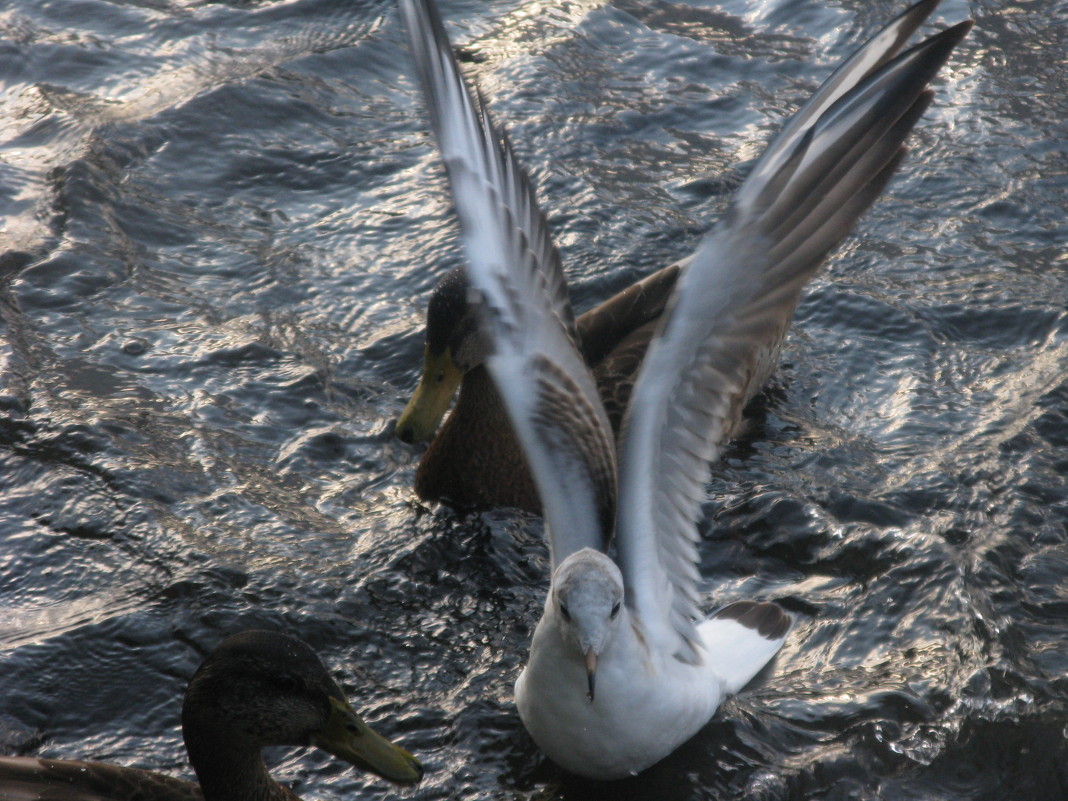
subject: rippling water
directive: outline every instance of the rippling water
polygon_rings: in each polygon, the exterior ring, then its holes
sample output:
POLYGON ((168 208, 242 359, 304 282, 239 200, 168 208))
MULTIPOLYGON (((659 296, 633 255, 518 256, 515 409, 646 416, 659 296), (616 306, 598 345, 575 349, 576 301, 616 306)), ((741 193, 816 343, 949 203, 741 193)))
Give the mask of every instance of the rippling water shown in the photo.
MULTIPOLYGON (((1068 337, 1065 199, 1068 195, 1068 4, 945 2, 935 26, 972 16, 978 25, 950 62, 900 175, 806 293, 773 384, 756 405, 749 435, 730 450, 709 488, 701 556, 707 606, 747 597, 777 599, 801 620, 775 665, 679 752, 637 779, 601 787, 565 777, 539 754, 517 718, 511 694, 548 584, 540 521, 505 511, 467 516, 418 503, 410 489, 418 451, 391 439, 390 429, 417 377, 426 292, 458 258, 455 224, 392 2, 145 0, 8 0, 0 14, 0 666, 0 748, 6 752, 115 761, 190 775, 178 733, 179 695, 200 657, 230 632, 253 625, 294 630, 316 647, 382 730, 422 756, 431 772, 416 791, 397 791, 307 752, 272 753, 276 774, 313 800, 353 796, 469 799, 1061 799, 1068 795, 1068 337)), ((618 0, 444 1, 449 30, 536 181, 581 308, 689 251, 771 133, 841 58, 904 6, 881 0, 618 0)))

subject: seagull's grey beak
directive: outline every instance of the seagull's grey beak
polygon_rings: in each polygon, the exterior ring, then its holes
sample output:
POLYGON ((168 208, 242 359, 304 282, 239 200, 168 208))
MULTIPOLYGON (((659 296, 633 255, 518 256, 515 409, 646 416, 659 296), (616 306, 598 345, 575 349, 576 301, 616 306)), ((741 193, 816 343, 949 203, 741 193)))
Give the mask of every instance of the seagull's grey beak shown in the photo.
POLYGON ((588 689, 587 698, 590 703, 594 702, 595 692, 595 685, 597 661, 597 655, 592 647, 585 652, 585 663, 588 679, 588 689))

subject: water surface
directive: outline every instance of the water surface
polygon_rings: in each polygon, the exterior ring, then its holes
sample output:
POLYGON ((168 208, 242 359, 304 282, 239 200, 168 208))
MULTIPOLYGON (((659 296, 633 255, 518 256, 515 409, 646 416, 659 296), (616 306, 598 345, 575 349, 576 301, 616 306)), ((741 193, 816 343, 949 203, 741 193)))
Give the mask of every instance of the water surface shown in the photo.
MULTIPOLYGON (((423 799, 1063 799, 1068 793, 1068 450, 1068 338, 1065 200, 1068 195, 1068 5, 1048 0, 1017 4, 945 2, 927 31, 972 16, 977 26, 946 67, 899 176, 806 292, 773 383, 756 404, 748 436, 731 448, 709 486, 700 557, 708 608, 741 598, 777 599, 800 620, 776 664, 675 755, 636 779, 603 787, 568 778, 544 759, 522 728, 511 697, 548 584, 540 520, 504 511, 469 516, 417 501, 410 489, 418 452, 389 434, 417 376, 426 294, 459 256, 452 213, 393 2, 9 0, 0 11, 0 742, 5 752, 111 761, 190 775, 178 731, 179 695, 201 656, 232 631, 253 626, 294 630, 313 645, 380 728, 423 757, 430 771, 418 790, 398 791, 301 750, 270 753, 277 775, 310 799, 409 797, 423 799)), ((835 65, 904 5, 851 0, 599 1, 444 1, 448 31, 533 176, 581 309, 690 250, 779 124, 835 65)))

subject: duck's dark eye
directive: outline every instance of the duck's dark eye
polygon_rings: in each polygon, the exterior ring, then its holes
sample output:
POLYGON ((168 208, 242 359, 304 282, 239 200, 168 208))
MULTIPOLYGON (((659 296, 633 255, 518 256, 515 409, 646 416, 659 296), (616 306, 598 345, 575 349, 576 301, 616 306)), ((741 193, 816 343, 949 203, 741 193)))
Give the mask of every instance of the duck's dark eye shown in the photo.
POLYGON ((613 619, 617 616, 620 610, 620 606, 621 606, 619 602, 614 604, 611 610, 610 615, 613 619))
POLYGON ((559 608, 562 615, 566 621, 571 622, 571 616, 569 611, 566 605, 560 602, 559 608))
POLYGON ((435 378, 435 382, 439 384, 443 382, 445 377, 445 373, 446 372, 442 371, 437 374, 435 378))

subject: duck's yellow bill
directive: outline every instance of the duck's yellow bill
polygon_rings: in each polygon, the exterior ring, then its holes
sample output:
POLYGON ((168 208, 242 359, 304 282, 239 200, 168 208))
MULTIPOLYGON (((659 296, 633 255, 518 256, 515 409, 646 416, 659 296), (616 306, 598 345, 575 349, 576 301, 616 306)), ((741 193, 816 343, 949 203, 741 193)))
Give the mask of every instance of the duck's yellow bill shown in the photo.
POLYGON ((395 745, 372 730, 346 701, 330 698, 331 710, 326 724, 313 740, 316 746, 362 769, 376 774, 394 783, 407 784, 418 782, 422 778, 424 770, 420 762, 406 750, 395 745))
POLYGON ((423 372, 419 384, 397 422, 396 435, 403 441, 411 443, 428 441, 432 438, 449 406, 462 378, 462 373, 454 362, 449 348, 445 348, 440 354, 432 355, 429 351, 425 351, 423 372))

